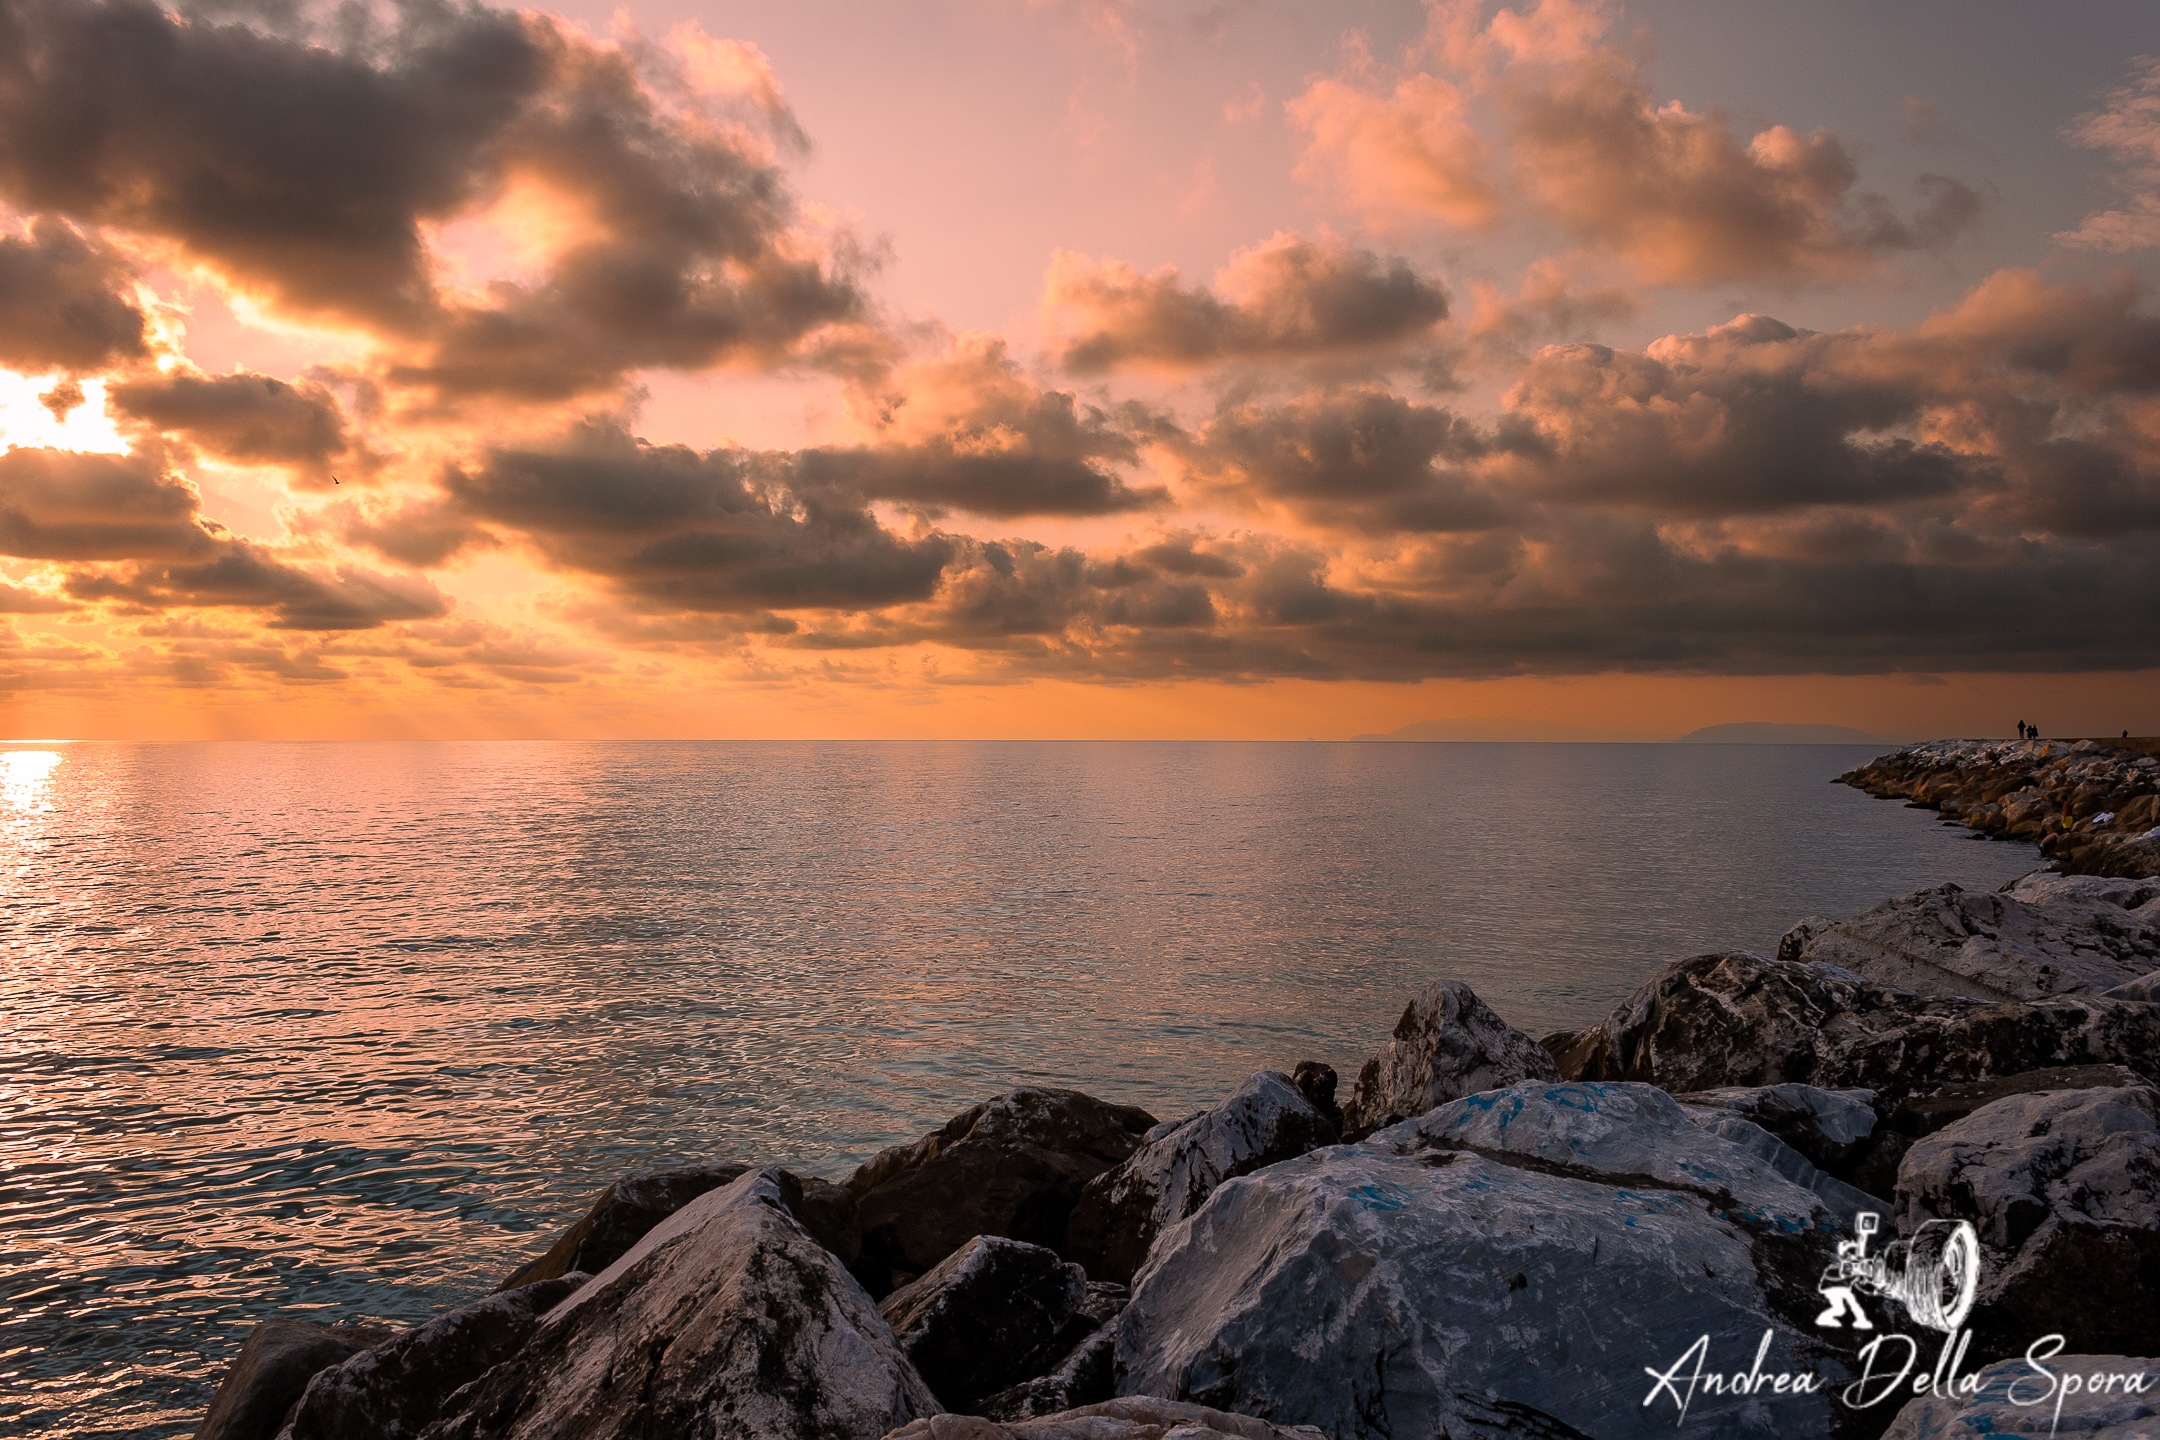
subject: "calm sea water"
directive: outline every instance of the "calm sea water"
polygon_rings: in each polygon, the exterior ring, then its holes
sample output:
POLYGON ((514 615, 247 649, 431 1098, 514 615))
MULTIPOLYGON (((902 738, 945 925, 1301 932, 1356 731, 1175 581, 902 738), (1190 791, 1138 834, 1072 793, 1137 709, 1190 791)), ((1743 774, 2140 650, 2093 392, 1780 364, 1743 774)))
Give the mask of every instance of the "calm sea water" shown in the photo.
POLYGON ((659 1161, 756 1158, 830 1175, 994 1092, 1027 1082, 1075 1086, 1170 1117, 1213 1102, 1252 1070, 1316 1057, 1350 1076, 1418 987, 1454 976, 1533 1034, 1589 1022, 1666 961, 1712 948, 1766 948, 1802 914, 1841 914, 1942 879, 1991 888, 2037 863, 2030 847, 1974 842, 1934 818, 1825 781, 1874 752, 1843 747, 1142 743, 420 743, 0 746, 0 1434, 186 1435, 250 1325, 273 1312, 410 1321, 479 1294, 537 1249, 614 1173, 659 1161))

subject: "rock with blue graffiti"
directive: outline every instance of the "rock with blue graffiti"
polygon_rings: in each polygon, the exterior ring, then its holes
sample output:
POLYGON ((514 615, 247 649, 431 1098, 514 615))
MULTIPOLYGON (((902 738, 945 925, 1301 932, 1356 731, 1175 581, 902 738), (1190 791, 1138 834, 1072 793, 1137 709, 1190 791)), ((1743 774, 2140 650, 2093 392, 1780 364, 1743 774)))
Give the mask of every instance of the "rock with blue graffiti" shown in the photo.
POLYGON ((1336 1128, 1281 1071, 1259 1071, 1225 1101, 1142 1146, 1116 1168, 1090 1181, 1070 1219, 1066 1251, 1095 1281, 1128 1282, 1161 1231, 1194 1212, 1219 1183, 1337 1141, 1336 1128))
POLYGON ((2112 1355, 2046 1354, 1991 1363, 1973 1375, 1973 1385, 1913 1400, 1900 1411, 1882 1440, 1982 1440, 1986 1437, 2044 1436, 2078 1440, 2149 1440, 2160 1431, 2160 1359, 2112 1355))
POLYGON ((1829 1346, 1811 1323, 1821 1304, 1814 1286, 1837 1225, 1814 1196, 1750 1153, 1697 1126, 1671 1097, 1646 1084, 1536 1082, 1462 1098, 1354 1144, 1325 1148, 1222 1184, 1196 1214, 1160 1236, 1119 1320, 1116 1362, 1119 1393, 1163 1395, 1321 1429, 1338 1440, 1595 1434, 1603 1440, 1672 1435, 1684 1397, 1690 1434, 1872 1435, 1882 1424, 1836 1403, 1852 1376, 1848 1350, 1829 1346), (1661 1392, 1650 1377, 1686 1369, 1694 1355, 1707 1370, 1785 1375, 1777 1395, 1710 1394, 1677 1378, 1661 1392))

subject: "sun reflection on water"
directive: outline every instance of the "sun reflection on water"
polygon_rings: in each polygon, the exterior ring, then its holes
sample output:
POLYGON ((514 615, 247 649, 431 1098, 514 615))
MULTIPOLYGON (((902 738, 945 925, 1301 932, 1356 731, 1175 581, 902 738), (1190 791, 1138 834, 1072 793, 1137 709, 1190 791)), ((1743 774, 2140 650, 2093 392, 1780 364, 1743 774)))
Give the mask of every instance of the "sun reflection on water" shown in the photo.
POLYGON ((22 818, 50 813, 54 807, 52 797, 52 775, 65 757, 57 751, 13 751, 0 754, 0 810, 10 828, 22 818))

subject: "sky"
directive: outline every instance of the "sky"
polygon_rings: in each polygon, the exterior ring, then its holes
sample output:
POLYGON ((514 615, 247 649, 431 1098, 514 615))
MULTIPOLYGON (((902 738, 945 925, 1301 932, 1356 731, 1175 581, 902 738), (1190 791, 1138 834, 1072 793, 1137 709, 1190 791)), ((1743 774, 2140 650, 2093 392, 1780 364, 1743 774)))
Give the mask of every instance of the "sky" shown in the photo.
POLYGON ((0 0, 0 738, 823 737, 1334 739, 1435 720, 1487 737, 1654 740, 1729 721, 1833 722, 1885 735, 2160 733, 2160 28, 2147 4, 1367 3, 565 3, 554 9, 247 0, 0 0))

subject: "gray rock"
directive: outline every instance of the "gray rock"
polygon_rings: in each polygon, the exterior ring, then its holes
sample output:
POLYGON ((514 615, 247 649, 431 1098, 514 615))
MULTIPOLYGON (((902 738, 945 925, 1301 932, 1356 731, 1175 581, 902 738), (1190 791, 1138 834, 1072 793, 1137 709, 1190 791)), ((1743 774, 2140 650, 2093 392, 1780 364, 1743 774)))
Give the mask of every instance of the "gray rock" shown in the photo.
POLYGON ((1773 1170, 1802 1188, 1811 1191, 1838 1222, 1848 1227, 1861 1212, 1887 1213, 1890 1204, 1819 1169, 1802 1154, 1759 1125, 1734 1111, 1683 1105, 1683 1109, 1696 1124, 1768 1163, 1773 1170))
POLYGON ((454 1395, 424 1440, 622 1440, 653 1435, 725 1435, 735 1440, 870 1440, 940 1408, 860 1286, 789 1212, 780 1173, 767 1169, 701 1196, 653 1228, 623 1257, 549 1312, 518 1353, 454 1395))
POLYGON ((1087 1276, 1080 1266, 1064 1262, 1050 1249, 1000 1237, 978 1236, 880 1304, 879 1312, 891 1326, 899 1344, 946 1410, 972 1412, 983 1398, 1038 1373, 1060 1357, 1056 1342, 1079 1312, 1087 1294, 1087 1276))
POLYGON ((254 1326, 228 1370, 195 1433, 196 1440, 270 1440, 316 1374, 400 1333, 392 1328, 372 1325, 327 1326, 296 1320, 272 1319, 254 1326))
POLYGON ((2102 992, 2103 998, 2149 1003, 2160 1002, 2160 969, 2102 992))
POLYGON ((2063 1440, 2150 1440, 2159 1430, 2160 1360, 2125 1356, 2057 1354, 2040 1361, 2044 1376, 2023 1358, 1992 1363, 1976 1372, 1973 1394, 1931 1395, 1910 1401, 1898 1413, 1882 1440, 1983 1440, 1987 1437, 2042 1436, 2063 1440), (2142 1384, 2132 1390, 2125 1377, 2142 1377, 2142 1384), (2074 1376, 2075 1386, 2063 1383, 2074 1376))
POLYGON ((2056 885, 2027 884, 2023 893, 1978 893, 1948 883, 1885 901, 1858 916, 1840 922, 1804 921, 1780 940, 1779 959, 1835 965, 1884 986, 1932 996, 2030 1001, 2075 994, 2096 994, 2140 976, 2160 964, 2160 926, 2103 896, 2102 883, 2071 884, 2071 877, 2047 877, 2056 885))
POLYGON ((1389 1114, 1412 1118, 1462 1096, 1534 1080, 1558 1080, 1559 1073, 1550 1054, 1535 1039, 1512 1028, 1464 984, 1451 981, 1433 983, 1408 1004, 1388 1040, 1362 1067, 1343 1115, 1347 1131, 1374 1124, 1389 1114))
POLYGON ((1291 1082, 1340 1135, 1345 1125, 1345 1117, 1336 1099, 1338 1076, 1332 1067, 1321 1062, 1306 1060, 1297 1062, 1290 1073, 1291 1082))
POLYGON ((1557 1056, 1562 1074, 1572 1079, 1644 1081, 1677 1092, 1801 1082, 1827 1089, 1863 1088, 1875 1091, 1879 1107, 1946 1084, 2063 1065, 2120 1064, 2144 1073, 2160 1063, 2160 1007, 2083 995, 2027 1004, 1932 998, 1884 987, 1837 967, 1730 952, 1678 961, 1631 995, 1601 1024, 1574 1033, 1557 1056))
POLYGON ((1146 1397, 1132 1397, 1112 1400, 1017 1423, 1000 1423, 974 1416, 939 1416, 909 1425, 886 1440, 1172 1440, 1329 1440, 1313 1427, 1275 1425, 1248 1415, 1231 1414, 1204 1406, 1146 1397))
POLYGON ((2160 877, 2134 878, 2060 874, 2050 870, 2037 870, 2004 887, 2002 892, 2013 899, 2033 904, 2044 904, 2062 900, 2104 903, 2125 909, 2140 909, 2160 896, 2160 877))
MULTIPOLYGON (((1817 1200, 1750 1154, 1695 1126, 1669 1096, 1643 1085, 1526 1084, 1464 1098, 1356 1144, 1325 1148, 1221 1185, 1199 1212, 1161 1237, 1118 1324, 1119 1391, 1166 1395, 1315 1426, 1342 1440, 1408 1436, 1593 1433, 1605 1440, 1672 1434, 1676 1407, 1644 1404, 1644 1370, 1667 1371, 1696 1335, 1709 1335, 1709 1369, 1747 1367, 1767 1330, 1775 1337, 1764 1371, 1818 1372, 1835 1388, 1852 1372, 1810 1327, 1821 1302, 1813 1287, 1834 1239, 1833 1222, 1817 1200)), ((1780 1433, 1830 1435, 1852 1428, 1829 1394, 1785 1397, 1780 1433)), ((1738 1433, 1751 1404, 1745 1397, 1696 1394, 1686 1419, 1705 1434, 1738 1433)))
POLYGON ((1872 1090, 1828 1090, 1804 1084, 1787 1083, 1769 1086, 1724 1088, 1675 1095, 1676 1100, 1692 1108, 1732 1112, 1764 1128, 1819 1169, 1836 1174, 1861 1151, 1879 1123, 1872 1090))
MULTIPOLYGON (((613 1264, 657 1224, 700 1196, 730 1183, 758 1167, 740 1164, 715 1163, 635 1172, 613 1182, 595 1198, 585 1215, 556 1239, 546 1253, 516 1270, 498 1289, 509 1290, 573 1272, 596 1274, 613 1264)), ((845 1263, 854 1263, 860 1245, 852 1197, 841 1187, 819 1179, 801 1179, 785 1171, 778 1171, 787 1201, 799 1220, 845 1263)))
POLYGON ((574 1292, 588 1277, 578 1273, 495 1294, 453 1311, 314 1375, 278 1440, 412 1440, 436 1420, 449 1396, 518 1352, 547 1311, 574 1292))
POLYGON ((1885 1121, 1887 1128, 1915 1139, 1930 1135, 2001 1099, 2038 1092, 2150 1086, 2147 1076, 2121 1065, 2085 1065, 2036 1069, 1988 1079, 1944 1085, 1927 1093, 1908 1097, 1891 1109, 1885 1121))
POLYGON ((1280 1071, 1258 1071, 1226 1101, 1161 1138, 1142 1146, 1120 1165, 1088 1183, 1070 1219, 1067 1252, 1095 1278, 1122 1283, 1129 1280, 1162 1230, 1194 1212, 1221 1182, 1336 1141, 1337 1130, 1280 1071))
POLYGON ((884 1150, 849 1177, 845 1187, 856 1202, 862 1249, 856 1272, 878 1294, 890 1289, 892 1271, 913 1279, 977 1235, 1005 1236, 1062 1251, 1069 1217, 1086 1183, 1128 1158, 1156 1119, 1136 1107, 1113 1105, 1072 1090, 1029 1088, 1010 1092, 966 1110, 923 1139, 884 1150))
POLYGON ((1899 1228, 1909 1234, 1928 1219, 1968 1219, 1978 1231, 1984 1256, 1978 1300, 1968 1323, 1980 1350, 2022 1350, 2041 1335, 2063 1333, 2072 1351, 2160 1350, 2160 1092, 2144 1086, 2017 1095, 1997 1101, 1913 1145, 1900 1168, 1896 1198, 1899 1228))
POLYGON ((1047 1375, 1037 1377, 989 1396, 977 1408, 983 1417, 1000 1422, 1043 1417, 1114 1398, 1115 1386, 1114 1368, 1116 1324, 1107 1322, 1091 1333, 1047 1375))

